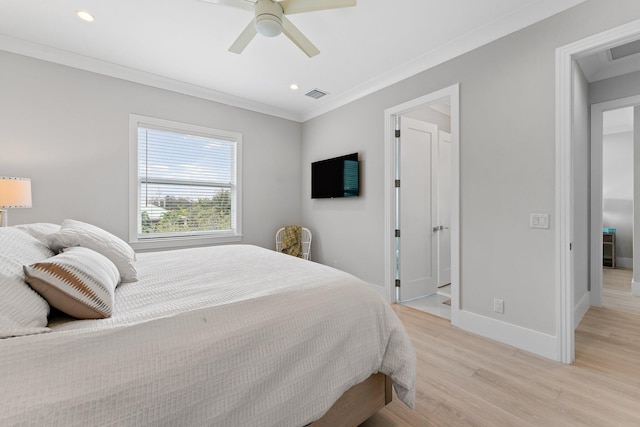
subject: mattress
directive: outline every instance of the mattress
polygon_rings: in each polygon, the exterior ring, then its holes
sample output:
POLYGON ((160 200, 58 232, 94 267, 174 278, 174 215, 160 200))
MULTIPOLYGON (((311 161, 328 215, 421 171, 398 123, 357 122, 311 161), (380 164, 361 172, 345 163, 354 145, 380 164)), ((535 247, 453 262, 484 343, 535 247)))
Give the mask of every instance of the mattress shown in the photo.
POLYGON ((339 270, 247 244, 137 254, 138 281, 119 285, 113 315, 109 319, 62 321, 49 325, 52 332, 0 340, 0 425, 48 425, 259 426, 303 426, 321 417, 346 390, 379 371, 391 377, 399 399, 412 408, 415 396, 415 355, 404 328, 389 305, 364 282, 339 270))

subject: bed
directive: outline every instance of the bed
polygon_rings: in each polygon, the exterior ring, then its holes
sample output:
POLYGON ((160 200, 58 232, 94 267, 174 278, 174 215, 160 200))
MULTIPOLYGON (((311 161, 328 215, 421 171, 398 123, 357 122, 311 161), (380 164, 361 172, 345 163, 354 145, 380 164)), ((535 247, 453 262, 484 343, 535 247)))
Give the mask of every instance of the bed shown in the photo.
POLYGON ((50 223, 0 228, 0 300, 0 330, 5 338, 0 340, 0 425, 97 425, 264 426, 356 425, 390 400, 392 384, 399 399, 412 408, 415 400, 415 355, 404 328, 389 305, 364 282, 339 270, 250 245, 232 245, 138 254, 134 264, 137 279, 119 284, 114 292, 111 312, 107 318, 79 320, 47 307, 46 324, 25 322, 20 313, 41 310, 42 300, 26 309, 25 296, 42 298, 26 284, 17 266, 34 265, 55 255, 51 248, 51 236, 60 233, 60 227, 50 223), (20 304, 7 305, 7 290, 21 286, 20 304))

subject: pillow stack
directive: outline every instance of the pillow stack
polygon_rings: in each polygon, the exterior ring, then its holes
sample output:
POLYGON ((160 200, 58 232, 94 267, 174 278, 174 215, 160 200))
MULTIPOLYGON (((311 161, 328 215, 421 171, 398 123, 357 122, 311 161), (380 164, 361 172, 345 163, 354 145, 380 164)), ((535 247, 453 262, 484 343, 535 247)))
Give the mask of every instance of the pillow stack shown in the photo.
POLYGON ((96 226, 78 221, 67 219, 62 223, 60 231, 48 235, 46 239, 48 246, 55 252, 59 252, 65 248, 77 246, 88 248, 103 255, 116 265, 121 278, 122 282, 130 282, 137 281, 137 274, 134 263, 136 258, 133 250, 126 242, 110 233, 96 226))
POLYGON ((115 295, 115 289, 120 282, 130 282, 138 280, 135 265, 135 252, 126 242, 98 227, 78 221, 67 219, 62 224, 59 231, 46 235, 45 241, 51 250, 59 254, 38 262, 24 266, 25 280, 52 306, 74 317, 81 319, 96 319, 110 317, 113 310, 115 295))

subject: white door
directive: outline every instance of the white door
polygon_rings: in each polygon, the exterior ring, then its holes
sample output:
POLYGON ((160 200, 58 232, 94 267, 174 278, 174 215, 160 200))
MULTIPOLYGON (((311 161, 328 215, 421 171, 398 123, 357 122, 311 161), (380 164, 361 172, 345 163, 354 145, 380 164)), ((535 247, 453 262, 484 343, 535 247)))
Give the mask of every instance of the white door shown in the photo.
POLYGON ((437 175, 433 165, 437 158, 438 127, 435 125, 405 117, 401 117, 400 157, 400 215, 399 262, 400 292, 400 300, 405 301, 437 292, 438 260, 437 233, 432 229, 436 226, 438 213, 436 200, 437 188, 437 175))
POLYGON ((437 233, 438 245, 438 287, 442 287, 451 283, 451 190, 451 178, 452 156, 451 134, 440 130, 437 146, 438 150, 437 174, 438 178, 437 199, 438 217, 437 222, 439 230, 437 233))

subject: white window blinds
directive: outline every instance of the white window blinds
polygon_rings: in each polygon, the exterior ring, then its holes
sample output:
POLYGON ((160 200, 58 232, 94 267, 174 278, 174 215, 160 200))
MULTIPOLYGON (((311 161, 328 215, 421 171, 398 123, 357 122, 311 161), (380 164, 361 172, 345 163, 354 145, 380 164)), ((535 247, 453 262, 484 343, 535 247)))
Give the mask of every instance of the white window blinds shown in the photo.
POLYGON ((216 136, 213 129, 211 135, 186 131, 182 129, 170 129, 139 123, 137 127, 138 187, 138 238, 182 236, 204 234, 235 234, 237 221, 237 141, 233 138, 216 136))

